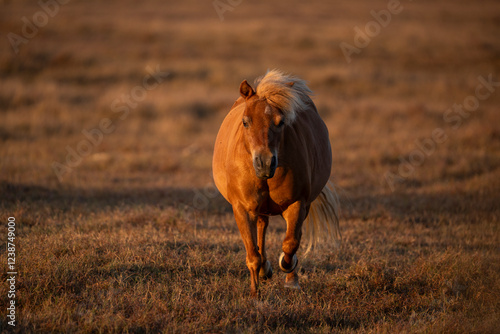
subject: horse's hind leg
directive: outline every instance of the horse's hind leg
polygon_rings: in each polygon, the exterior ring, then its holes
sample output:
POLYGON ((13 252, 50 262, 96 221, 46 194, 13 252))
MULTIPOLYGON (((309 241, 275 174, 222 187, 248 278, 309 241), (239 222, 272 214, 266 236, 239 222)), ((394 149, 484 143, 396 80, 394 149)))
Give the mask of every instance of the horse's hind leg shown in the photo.
POLYGON ((259 216, 257 221, 258 243, 259 251, 261 256, 261 260, 262 266, 260 269, 259 276, 263 279, 268 279, 272 277, 273 273, 271 265, 267 258, 265 246, 265 238, 266 232, 269 222, 269 216, 259 216))
POLYGON ((307 215, 307 208, 300 202, 296 202, 291 205, 283 212, 283 216, 287 224, 287 229, 285 238, 282 245, 283 253, 280 258, 279 261, 280 268, 286 273, 287 273, 285 287, 299 288, 298 277, 295 271, 298 261, 296 254, 299 247, 302 233, 301 229, 303 221, 307 215))

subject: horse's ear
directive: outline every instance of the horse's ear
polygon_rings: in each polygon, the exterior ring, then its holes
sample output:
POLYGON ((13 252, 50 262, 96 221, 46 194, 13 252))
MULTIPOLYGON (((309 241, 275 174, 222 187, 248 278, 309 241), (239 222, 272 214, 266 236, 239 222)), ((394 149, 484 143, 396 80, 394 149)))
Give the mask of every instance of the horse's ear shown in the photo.
POLYGON ((243 98, 248 98, 255 94, 254 90, 253 89, 248 83, 245 79, 240 85, 240 93, 243 98))

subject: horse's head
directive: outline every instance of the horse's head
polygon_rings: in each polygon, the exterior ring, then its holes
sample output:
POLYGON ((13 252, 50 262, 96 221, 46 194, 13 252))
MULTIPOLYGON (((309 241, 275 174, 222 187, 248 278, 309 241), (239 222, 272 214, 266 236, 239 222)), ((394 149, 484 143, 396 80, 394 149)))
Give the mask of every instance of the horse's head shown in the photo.
POLYGON ((244 128, 244 133, 245 143, 251 154, 254 169, 257 177, 261 179, 267 179, 273 177, 278 164, 278 154, 281 136, 285 123, 285 117, 279 109, 270 105, 265 98, 259 98, 245 79, 240 86, 240 95, 245 98, 246 106, 242 119, 242 124, 244 128))

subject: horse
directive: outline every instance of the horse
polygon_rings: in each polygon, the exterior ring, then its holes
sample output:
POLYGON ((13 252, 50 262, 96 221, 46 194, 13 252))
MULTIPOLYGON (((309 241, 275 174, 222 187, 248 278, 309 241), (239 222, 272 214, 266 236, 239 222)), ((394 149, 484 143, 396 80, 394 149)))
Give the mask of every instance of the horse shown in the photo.
POLYGON ((285 288, 300 288, 298 276, 296 272, 298 260, 296 253, 300 246, 303 226, 309 241, 309 248, 320 240, 320 236, 327 236, 336 243, 340 240, 338 212, 338 197, 329 183, 332 164, 332 155, 328 130, 310 97, 312 93, 304 80, 277 70, 272 70, 256 80, 256 90, 245 80, 240 84, 239 91, 241 96, 236 100, 222 123, 216 138, 212 164, 214 181, 219 191, 230 204, 246 250, 246 264, 250 273, 251 296, 258 295, 259 279, 270 279, 273 274, 272 266, 266 255, 265 238, 270 216, 281 215, 286 221, 286 232, 278 262, 280 268, 285 274, 285 288))

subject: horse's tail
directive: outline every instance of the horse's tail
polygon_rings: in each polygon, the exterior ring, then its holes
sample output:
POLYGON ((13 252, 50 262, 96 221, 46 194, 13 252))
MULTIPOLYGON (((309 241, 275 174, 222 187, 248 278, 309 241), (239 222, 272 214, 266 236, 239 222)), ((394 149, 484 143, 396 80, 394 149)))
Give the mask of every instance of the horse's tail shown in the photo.
POLYGON ((304 236, 307 243, 306 254, 323 240, 338 247, 341 239, 341 235, 339 225, 339 199, 334 187, 333 183, 329 182, 325 186, 320 194, 311 204, 308 215, 304 221, 303 238, 304 236))

